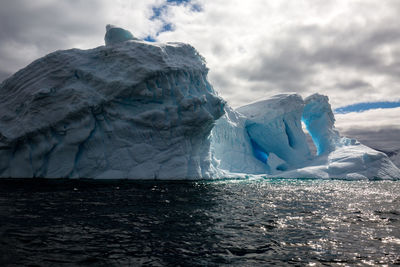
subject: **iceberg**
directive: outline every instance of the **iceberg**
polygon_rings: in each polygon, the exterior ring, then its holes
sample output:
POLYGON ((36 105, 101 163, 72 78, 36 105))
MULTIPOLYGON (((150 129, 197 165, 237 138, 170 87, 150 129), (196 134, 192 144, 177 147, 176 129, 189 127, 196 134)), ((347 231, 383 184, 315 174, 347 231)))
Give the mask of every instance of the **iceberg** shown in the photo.
POLYGON ((211 179, 229 177, 272 177, 295 178, 390 179, 400 178, 400 171, 386 155, 340 135, 334 126, 334 117, 327 96, 315 94, 304 99, 299 95, 291 93, 279 95, 249 104, 234 110, 219 96, 207 79, 208 70, 204 59, 192 46, 181 43, 153 43, 137 39, 129 31, 110 25, 106 25, 105 46, 87 50, 73 49, 55 52, 33 62, 0 84, 0 178, 43 178, 148 179, 211 179), (304 124, 317 148, 317 155, 311 154, 302 124, 304 124))
MULTIPOLYGON (((356 140, 340 136, 339 132, 334 127, 334 116, 327 96, 315 94, 303 99, 299 94, 278 94, 270 98, 246 105, 228 113, 218 120, 212 132, 212 149, 217 150, 213 152, 214 160, 219 163, 217 172, 222 176, 227 175, 232 176, 232 172, 238 172, 237 167, 232 167, 228 163, 246 162, 245 173, 259 174, 263 173, 262 177, 296 178, 355 179, 400 179, 400 171, 384 153, 372 149, 360 143, 356 140), (317 150, 317 155, 313 155, 310 151, 305 134, 302 128, 302 121, 312 138, 317 150), (232 118, 240 118, 240 124, 231 125, 232 118), (232 140, 243 140, 236 144, 236 149, 232 151, 232 140), (257 159, 257 164, 247 159, 250 154, 253 159, 257 159), (226 138, 214 138, 222 132, 226 138), (252 168, 257 171, 251 172, 252 168), (230 129, 235 127, 239 129, 230 129)), ((237 173, 233 176, 246 175, 237 173)), ((228 105, 225 109, 229 109, 228 105)))
POLYGON ((207 79, 207 69, 204 60, 192 46, 180 43, 158 44, 130 38, 128 33, 119 31, 110 36, 110 31, 117 28, 108 28, 106 36, 107 45, 87 50, 74 49, 55 52, 35 61, 6 80, 0 86, 0 177, 95 178, 176 179, 209 178, 213 176, 211 163, 209 134, 216 120, 223 115, 224 102, 216 93, 207 79))

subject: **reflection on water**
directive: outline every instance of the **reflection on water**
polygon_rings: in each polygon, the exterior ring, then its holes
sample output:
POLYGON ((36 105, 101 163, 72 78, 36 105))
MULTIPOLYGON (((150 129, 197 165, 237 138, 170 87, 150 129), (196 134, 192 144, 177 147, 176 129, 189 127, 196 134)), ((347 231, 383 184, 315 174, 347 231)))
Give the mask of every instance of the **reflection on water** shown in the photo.
POLYGON ((400 182, 383 181, 377 182, 357 182, 310 180, 232 180, 213 182, 142 182, 120 181, 109 182, 87 181, 1 180, 0 185, 0 265, 22 265, 35 264, 39 266, 88 265, 96 266, 141 265, 156 266, 237 265, 241 266, 298 264, 303 265, 377 264, 381 263, 400 264, 400 182))

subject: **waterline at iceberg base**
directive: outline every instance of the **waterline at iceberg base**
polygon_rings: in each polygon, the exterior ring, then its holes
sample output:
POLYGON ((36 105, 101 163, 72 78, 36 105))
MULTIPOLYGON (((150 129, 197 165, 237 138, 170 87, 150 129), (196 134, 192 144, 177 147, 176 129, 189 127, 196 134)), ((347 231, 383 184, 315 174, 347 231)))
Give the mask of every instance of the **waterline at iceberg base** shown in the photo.
POLYGON ((234 110, 219 96, 207 79, 208 70, 203 59, 192 46, 180 43, 155 43, 138 40, 125 29, 108 26, 106 36, 106 45, 87 50, 76 49, 57 51, 35 61, 6 80, 0 86, 0 178, 17 178, 42 177, 46 178, 149 179, 208 179, 254 175, 269 177, 296 178, 387 179, 400 179, 400 171, 386 155, 340 135, 334 127, 334 117, 326 96, 315 94, 304 99, 296 94, 283 94, 247 105, 234 110), (317 155, 311 154, 302 126, 303 121, 317 149, 317 155))

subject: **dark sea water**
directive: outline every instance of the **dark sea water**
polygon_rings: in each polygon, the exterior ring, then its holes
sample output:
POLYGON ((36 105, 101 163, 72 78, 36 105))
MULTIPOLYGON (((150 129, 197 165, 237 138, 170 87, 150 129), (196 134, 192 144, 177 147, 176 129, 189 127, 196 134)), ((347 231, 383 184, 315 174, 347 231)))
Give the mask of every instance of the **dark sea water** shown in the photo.
POLYGON ((221 266, 280 266, 289 265, 330 266, 400 264, 400 182, 383 181, 297 180, 233 180, 197 182, 157 182, 57 180, 0 180, 0 266, 221 266))

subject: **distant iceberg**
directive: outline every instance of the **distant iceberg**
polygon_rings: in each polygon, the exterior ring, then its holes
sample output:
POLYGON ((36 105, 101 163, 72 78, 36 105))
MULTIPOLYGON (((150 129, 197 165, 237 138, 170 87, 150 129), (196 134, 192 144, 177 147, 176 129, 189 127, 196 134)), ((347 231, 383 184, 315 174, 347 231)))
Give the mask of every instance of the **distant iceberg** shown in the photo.
POLYGON ((204 60, 192 46, 180 43, 151 43, 137 39, 128 31, 108 24, 105 39, 106 45, 87 50, 76 49, 57 51, 35 61, 0 84, 0 177, 7 178, 80 178, 113 179, 118 178, 141 179, 209 179, 255 175, 270 177, 366 179, 400 179, 400 170, 382 153, 369 148, 356 141, 340 136, 334 127, 334 117, 326 96, 316 94, 304 99, 296 94, 284 94, 250 104, 234 110, 222 100, 207 79, 208 70, 204 60), (318 150, 318 155, 311 154, 302 127, 303 121, 318 150))

